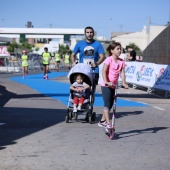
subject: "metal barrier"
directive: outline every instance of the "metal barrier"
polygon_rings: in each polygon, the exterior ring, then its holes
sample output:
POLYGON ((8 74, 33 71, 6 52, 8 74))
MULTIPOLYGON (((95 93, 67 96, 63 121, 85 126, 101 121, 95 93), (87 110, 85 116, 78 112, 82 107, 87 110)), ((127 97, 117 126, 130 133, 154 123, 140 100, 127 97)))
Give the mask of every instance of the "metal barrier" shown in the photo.
MULTIPOLYGON (((18 58, 10 56, 10 57, 3 58, 3 66, 0 66, 0 73, 21 73, 22 71, 22 66, 21 62, 22 63, 20 58, 18 58)), ((34 57, 30 57, 28 60, 28 65, 29 63, 28 70, 33 71, 39 71, 43 70, 42 58, 38 57, 40 58, 34 57)), ((51 70, 55 69, 55 61, 53 57, 52 56, 52 60, 50 62, 49 69, 51 70)), ((64 65, 63 59, 60 64, 60 69, 65 68, 65 63, 64 65)))
MULTIPOLYGON (((21 59, 14 59, 8 58, 4 58, 3 62, 3 66, 0 66, 0 73, 18 73, 22 72, 22 70, 21 59)), ((28 65, 29 63, 28 69, 32 71, 41 71, 43 66, 42 67, 42 63, 41 59, 38 59, 32 58, 28 60, 28 65)))

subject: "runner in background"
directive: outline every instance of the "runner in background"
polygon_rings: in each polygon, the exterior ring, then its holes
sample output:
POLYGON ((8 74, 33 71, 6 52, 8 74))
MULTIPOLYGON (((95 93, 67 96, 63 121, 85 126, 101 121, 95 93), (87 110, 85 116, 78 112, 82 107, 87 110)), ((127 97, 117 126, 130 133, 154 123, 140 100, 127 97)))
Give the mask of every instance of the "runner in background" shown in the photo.
POLYGON ((55 67, 58 72, 60 68, 60 62, 61 58, 60 60, 60 55, 57 50, 56 53, 54 57, 55 59, 55 67))
POLYGON ((42 54, 43 66, 44 75, 43 79, 48 79, 49 64, 50 64, 51 57, 51 53, 49 51, 48 53, 48 48, 46 47, 45 46, 44 51, 42 54))
POLYGON ((65 65, 67 71, 69 71, 70 67, 70 57, 68 53, 68 51, 64 57, 64 61, 65 65))
POLYGON ((24 50, 23 49, 21 58, 22 64, 22 68, 23 80, 27 74, 28 76, 28 57, 27 52, 28 51, 24 50))

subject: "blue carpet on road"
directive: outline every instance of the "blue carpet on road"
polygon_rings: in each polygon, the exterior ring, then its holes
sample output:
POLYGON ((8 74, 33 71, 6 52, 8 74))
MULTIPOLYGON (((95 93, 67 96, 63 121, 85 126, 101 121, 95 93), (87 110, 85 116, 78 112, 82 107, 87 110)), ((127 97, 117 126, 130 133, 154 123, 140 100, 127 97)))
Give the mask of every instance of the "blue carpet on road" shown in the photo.
MULTIPOLYGON (((66 76, 66 80, 67 78, 67 72, 53 72, 49 74, 49 80, 46 80, 42 79, 43 75, 44 74, 39 74, 29 75, 24 79, 23 80, 22 76, 9 78, 11 79, 10 80, 23 84, 39 92, 44 95, 52 98, 61 102, 66 105, 68 104, 69 92, 69 90, 70 84, 61 82, 54 81, 53 78, 59 77, 62 76, 66 76)), ((118 98, 117 102, 117 106, 128 106, 139 107, 148 106, 148 105, 132 101, 130 101, 118 98)), ((94 106, 103 106, 103 102, 102 95, 98 93, 96 93, 95 96, 95 102, 94 106)))

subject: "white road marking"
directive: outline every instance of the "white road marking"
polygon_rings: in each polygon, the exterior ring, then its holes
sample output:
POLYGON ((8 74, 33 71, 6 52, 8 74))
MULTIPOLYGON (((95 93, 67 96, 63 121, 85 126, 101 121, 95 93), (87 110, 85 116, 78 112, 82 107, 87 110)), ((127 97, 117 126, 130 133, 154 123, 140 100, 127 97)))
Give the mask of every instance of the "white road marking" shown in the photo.
POLYGON ((153 107, 160 110, 165 110, 165 109, 158 107, 153 107))
POLYGON ((0 125, 3 125, 7 123, 5 123, 0 123, 0 125))

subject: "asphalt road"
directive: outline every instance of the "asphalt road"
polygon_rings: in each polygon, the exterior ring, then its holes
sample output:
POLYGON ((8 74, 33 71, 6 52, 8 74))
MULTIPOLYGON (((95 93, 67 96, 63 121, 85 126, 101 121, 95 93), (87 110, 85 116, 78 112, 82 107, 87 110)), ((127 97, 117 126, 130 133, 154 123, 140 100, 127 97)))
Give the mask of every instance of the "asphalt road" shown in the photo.
MULTIPOLYGON (((84 121, 84 115, 79 115, 79 122, 73 121, 69 123, 65 123, 65 119, 66 105, 59 101, 38 92, 38 91, 27 86, 10 80, 9 78, 15 76, 10 74, 6 75, 0 73, 0 170, 88 170, 106 170, 110 169, 119 170, 170 170, 170 115, 170 102, 169 98, 159 97, 151 94, 147 94, 145 90, 128 88, 128 90, 122 89, 118 89, 119 98, 137 102, 146 103, 147 107, 121 106, 117 106, 116 132, 116 136, 114 140, 110 140, 108 136, 104 132, 103 128, 98 127, 97 123, 100 119, 102 114, 102 106, 95 106, 94 110, 97 114, 96 122, 94 124, 90 124, 84 121)), ((66 77, 53 78, 53 81, 69 83, 66 77)), ((98 85, 97 90, 100 94, 100 88, 98 85)))

